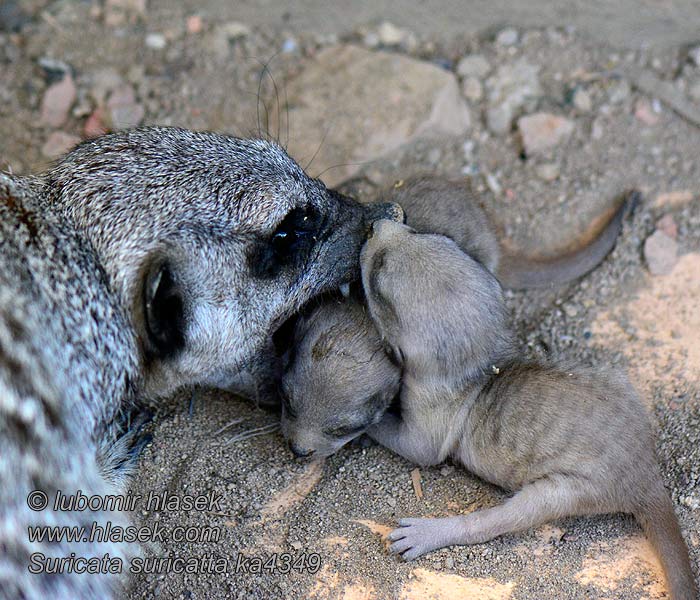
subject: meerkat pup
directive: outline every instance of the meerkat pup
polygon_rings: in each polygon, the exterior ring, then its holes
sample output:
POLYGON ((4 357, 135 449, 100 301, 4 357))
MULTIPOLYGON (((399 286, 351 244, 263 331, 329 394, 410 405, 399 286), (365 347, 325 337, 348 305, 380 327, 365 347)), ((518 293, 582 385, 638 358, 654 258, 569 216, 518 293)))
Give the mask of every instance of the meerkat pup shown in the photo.
POLYGON ((687 550, 654 454, 652 433, 645 410, 628 378, 619 372, 527 362, 519 358, 499 284, 492 274, 445 236, 420 234, 401 224, 378 221, 361 254, 362 280, 371 316, 381 336, 402 365, 401 417, 388 413, 367 431, 372 438, 396 453, 420 465, 434 465, 451 458, 485 480, 516 493, 502 505, 450 518, 401 519, 398 528, 390 533, 391 551, 411 560, 427 552, 450 545, 482 543, 507 533, 524 530, 564 516, 621 512, 632 513, 644 528, 661 560, 674 600, 690 600, 697 597, 687 550))
MULTIPOLYGON (((339 295, 326 300, 307 316, 299 319, 295 328, 293 346, 280 385, 283 400, 282 429, 288 440, 292 451, 299 457, 332 454, 378 420, 393 400, 386 392, 398 388, 400 370, 382 350, 384 344, 367 314, 361 292, 343 300, 339 295)), ((624 215, 635 201, 634 194, 614 207, 613 216, 590 244, 546 261, 515 257, 501 252, 495 232, 482 208, 470 192, 467 183, 434 176, 417 176, 396 184, 380 194, 380 199, 403 207, 407 224, 419 231, 448 235, 463 250, 506 283, 518 287, 541 287, 547 282, 558 284, 578 278, 599 263, 614 245, 624 215)))

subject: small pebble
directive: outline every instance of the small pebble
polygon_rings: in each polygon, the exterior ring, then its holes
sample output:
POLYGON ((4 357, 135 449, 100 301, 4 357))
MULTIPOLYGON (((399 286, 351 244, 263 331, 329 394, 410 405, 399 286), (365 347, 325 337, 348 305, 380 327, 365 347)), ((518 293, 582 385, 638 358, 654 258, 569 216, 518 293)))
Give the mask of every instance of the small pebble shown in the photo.
POLYGON ((557 115, 546 113, 537 113, 535 114, 523 117, 518 120, 518 127, 521 137, 526 155, 530 155, 542 152, 555 146, 571 135, 574 129, 573 122, 563 117, 557 115))
POLYGON ((590 96, 588 92, 582 88, 578 88, 574 93, 572 98, 572 102, 574 106, 578 111, 583 112, 590 112, 592 108, 592 101, 590 96))
POLYGON ((536 173, 538 177, 545 181, 549 182, 554 180, 559 177, 560 171, 558 165, 554 163, 544 163, 536 167, 536 173))
POLYGON ((299 541, 294 541, 290 543, 290 546, 296 551, 298 551, 302 549, 303 548, 303 544, 299 541))
POLYGON ((676 241, 661 230, 657 230, 645 240, 644 247, 644 257, 650 273, 656 276, 668 275, 673 269, 678 259, 678 246, 676 241))
POLYGON ((156 50, 161 50, 165 48, 167 44, 166 39, 164 35, 160 33, 148 33, 145 39, 145 43, 147 47, 156 50))
POLYGON ((516 44, 519 39, 519 35, 517 30, 513 28, 506 28, 499 32, 495 40, 498 45, 505 46, 512 46, 516 44))
POLYGON ((282 45, 282 52, 288 54, 294 53, 298 48, 298 44, 296 40, 292 37, 287 37, 284 41, 282 45))
POLYGON ((487 173, 485 177, 487 186, 491 192, 495 195, 500 195, 502 191, 502 187, 499 182, 496 176, 491 173, 487 173))
POLYGON ((97 108, 93 113, 88 116, 83 126, 83 136, 86 138, 93 138, 102 135, 108 131, 105 121, 104 110, 101 108, 97 108))
POLYGON ((379 25, 377 31, 378 39, 381 44, 385 46, 396 46, 402 43, 402 41, 406 38, 407 34, 406 30, 401 29, 389 22, 384 22, 379 25))
POLYGON ((510 131, 513 117, 513 110, 509 104, 505 103, 501 105, 489 108, 486 114, 486 123, 489 130, 496 135, 502 135, 510 131))
POLYGON ((130 85, 123 85, 112 92, 107 102, 109 120, 112 129, 121 129, 135 127, 142 121, 145 114, 144 106, 136 102, 134 88, 130 85))
POLYGON ((198 34, 202 32, 203 28, 203 21, 201 16, 197 15, 189 15, 186 20, 186 29, 188 34, 198 34))
POLYGON ((484 56, 477 54, 464 56, 458 63, 457 68, 457 74, 461 77, 472 77, 481 78, 488 74, 490 70, 490 64, 484 56))
POLYGON ((634 114, 637 119, 645 124, 645 125, 652 126, 658 123, 659 118, 653 111, 651 104, 647 100, 641 99, 636 102, 634 114))
POLYGON ((46 124, 52 127, 60 127, 67 121, 70 109, 76 99, 77 93, 76 87, 70 74, 66 73, 62 80, 49 86, 43 96, 41 106, 41 121, 46 124))
POLYGON ((631 88, 629 84, 626 80, 620 80, 612 85, 609 89, 608 94, 609 101, 613 104, 620 104, 626 100, 630 96, 631 92, 631 88))
POLYGON ((483 98, 483 88, 481 83, 477 77, 469 77, 465 78, 462 84, 462 93, 467 99, 473 102, 477 102, 483 98))
POLYGON ((656 229, 661 231, 671 238, 675 240, 678 234, 678 227, 672 215, 670 214, 666 214, 656 222, 656 229))

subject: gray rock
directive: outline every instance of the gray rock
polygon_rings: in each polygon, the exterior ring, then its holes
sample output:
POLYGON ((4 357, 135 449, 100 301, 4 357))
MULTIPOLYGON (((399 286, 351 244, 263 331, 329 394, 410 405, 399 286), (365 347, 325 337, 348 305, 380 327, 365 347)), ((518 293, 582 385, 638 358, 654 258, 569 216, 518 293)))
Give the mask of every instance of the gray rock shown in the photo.
POLYGON ((456 70, 458 75, 461 77, 472 77, 481 78, 487 75, 491 69, 490 65, 486 58, 482 55, 476 54, 472 54, 463 57, 458 63, 456 70))
MULTIPOLYGON (((463 135, 470 128, 470 115, 454 75, 431 64, 388 52, 373 52, 356 46, 342 45, 323 50, 307 63, 305 69, 287 85, 289 104, 289 153, 305 166, 315 154, 311 174, 322 173, 322 178, 327 185, 334 186, 356 173, 361 165, 390 153, 407 144, 426 137, 463 135)), ((272 111, 269 131, 277 131, 277 115, 272 111)))
POLYGON ((670 274, 678 259, 678 245, 676 241, 661 230, 656 230, 653 234, 646 239, 644 245, 644 257, 648 268, 651 274, 657 276, 670 274))
POLYGON ((547 113, 538 113, 523 117, 518 120, 518 127, 525 152, 528 156, 542 152, 555 146, 565 139, 570 136, 574 129, 573 122, 563 117, 547 113))
POLYGON ((41 106, 41 122, 52 127, 61 127, 67 120, 70 109, 76 99, 77 91, 72 77, 70 73, 66 73, 63 79, 49 86, 43 95, 41 106))

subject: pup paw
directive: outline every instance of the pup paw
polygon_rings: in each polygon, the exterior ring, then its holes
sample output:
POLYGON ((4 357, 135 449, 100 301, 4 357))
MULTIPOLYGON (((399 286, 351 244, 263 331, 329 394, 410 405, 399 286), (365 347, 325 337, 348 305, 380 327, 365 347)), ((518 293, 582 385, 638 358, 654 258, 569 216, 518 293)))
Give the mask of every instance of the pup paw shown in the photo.
POLYGON ((448 540, 450 533, 449 528, 444 519, 405 518, 399 521, 399 527, 388 534, 388 539, 393 542, 388 550, 394 554, 400 554, 404 560, 411 561, 426 553, 443 547, 450 544, 448 540))

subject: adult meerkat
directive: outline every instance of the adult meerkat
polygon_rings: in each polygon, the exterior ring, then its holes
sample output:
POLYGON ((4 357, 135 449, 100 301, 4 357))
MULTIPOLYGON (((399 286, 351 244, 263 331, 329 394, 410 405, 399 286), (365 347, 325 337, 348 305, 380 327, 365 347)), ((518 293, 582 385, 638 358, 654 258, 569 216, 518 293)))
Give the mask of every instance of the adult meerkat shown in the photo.
MULTIPOLYGON (((355 294, 346 300, 336 297, 328 298, 309 314, 300 317, 295 328, 293 346, 281 382, 283 400, 282 429, 294 453, 299 456, 332 454, 381 418, 398 390, 400 371, 382 351, 383 343, 364 307, 362 298, 355 294)), ((590 270, 603 259, 615 243, 624 215, 636 201, 635 192, 615 206, 611 217, 589 244, 547 260, 535 260, 502 253, 494 229, 465 182, 433 176, 417 176, 391 187, 380 194, 380 198, 398 204, 404 209, 408 225, 419 231, 446 235, 505 283, 518 287, 542 287, 548 282, 553 285, 576 279, 590 270)))
POLYGON ((124 516, 113 510, 56 512, 50 510, 56 492, 89 496, 119 493, 113 484, 114 474, 96 455, 122 461, 116 437, 124 414, 137 399, 165 397, 179 388, 197 384, 236 389, 251 396, 269 389, 270 371, 275 366, 268 353, 273 332, 312 297, 359 277, 358 255, 372 212, 311 178, 274 143, 171 128, 144 128, 101 137, 81 144, 40 177, 0 176, 0 482, 0 599, 110 598, 119 577, 106 573, 34 574, 28 570, 31 556, 43 555, 34 569, 46 568, 48 558, 71 556, 128 560, 134 545, 107 542, 29 541, 28 526, 124 524, 124 516), (34 489, 46 495, 50 507, 40 511, 41 497, 29 496, 34 489))
POLYGON ((399 223, 378 220, 361 253, 362 280, 371 318, 402 367, 401 416, 386 413, 380 422, 367 430, 372 439, 419 465, 435 465, 450 457, 483 479, 516 493, 505 504, 452 518, 400 519, 398 528, 390 533, 391 551, 410 560, 432 550, 450 545, 483 543, 505 533, 521 531, 564 516, 621 512, 632 513, 642 526, 660 558, 673 600, 691 600, 697 598, 688 552, 654 454, 654 442, 647 414, 632 385, 623 374, 606 370, 523 361, 519 357, 498 280, 447 237, 419 233, 399 223))

